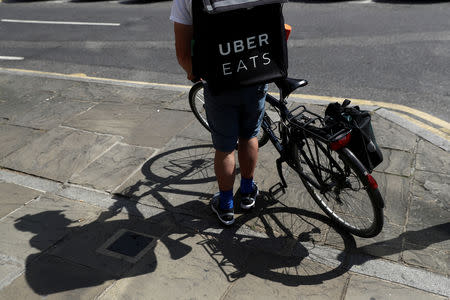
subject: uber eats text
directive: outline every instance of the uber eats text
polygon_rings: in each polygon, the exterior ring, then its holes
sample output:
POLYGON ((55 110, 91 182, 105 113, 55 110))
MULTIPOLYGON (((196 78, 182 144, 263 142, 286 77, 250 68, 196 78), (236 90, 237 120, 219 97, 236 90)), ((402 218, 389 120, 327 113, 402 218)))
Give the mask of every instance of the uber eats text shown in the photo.
MULTIPOLYGON (((243 52, 248 49, 249 50, 264 46, 265 45, 269 45, 269 38, 268 34, 264 33, 263 34, 248 37, 242 40, 237 40, 219 44, 218 46, 220 55, 223 56, 227 56, 233 53, 235 54, 243 52)), ((223 75, 230 75, 251 69, 257 69, 259 64, 266 65, 270 64, 271 60, 269 57, 269 53, 264 53, 252 56, 244 57, 236 61, 223 63, 222 66, 223 75)))

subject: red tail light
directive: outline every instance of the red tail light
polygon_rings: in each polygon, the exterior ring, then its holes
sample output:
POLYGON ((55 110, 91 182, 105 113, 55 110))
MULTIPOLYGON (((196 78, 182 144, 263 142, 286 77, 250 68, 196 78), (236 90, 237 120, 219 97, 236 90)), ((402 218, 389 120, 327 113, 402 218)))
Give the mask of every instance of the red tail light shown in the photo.
POLYGON ((286 38, 287 41, 289 38, 289 36, 292 30, 292 27, 290 25, 286 24, 285 23, 286 38))
POLYGON ((367 177, 369 185, 371 188, 372 189, 377 189, 378 187, 378 185, 376 181, 371 174, 368 174, 367 177))
POLYGON ((348 134, 341 138, 336 141, 332 142, 330 146, 332 150, 336 151, 346 146, 349 142, 351 138, 351 134, 349 132, 348 134))

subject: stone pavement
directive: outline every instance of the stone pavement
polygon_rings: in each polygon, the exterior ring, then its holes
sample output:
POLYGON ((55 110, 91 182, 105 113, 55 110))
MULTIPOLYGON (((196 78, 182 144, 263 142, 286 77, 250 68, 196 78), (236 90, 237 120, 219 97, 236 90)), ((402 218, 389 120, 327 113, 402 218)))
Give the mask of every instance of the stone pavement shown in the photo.
MULTIPOLYGON (((374 126, 386 160, 374 173, 386 202, 384 229, 378 237, 369 239, 356 238, 336 229, 318 208, 293 173, 287 176, 289 187, 286 192, 275 197, 268 192, 278 181, 274 160, 275 150, 270 144, 261 149, 257 178, 263 192, 254 211, 247 215, 238 211, 236 224, 228 229, 221 228, 207 205, 216 188, 213 167, 213 152, 208 135, 194 118, 187 105, 187 91, 124 86, 91 81, 67 80, 34 76, 2 74, 0 78, 0 258, 0 299, 275 299, 447 299, 450 295, 449 267, 450 261, 450 160, 448 142, 424 135, 412 125, 398 121, 385 109, 373 108, 374 126)), ((324 106, 305 100, 312 109, 323 110, 324 106)))

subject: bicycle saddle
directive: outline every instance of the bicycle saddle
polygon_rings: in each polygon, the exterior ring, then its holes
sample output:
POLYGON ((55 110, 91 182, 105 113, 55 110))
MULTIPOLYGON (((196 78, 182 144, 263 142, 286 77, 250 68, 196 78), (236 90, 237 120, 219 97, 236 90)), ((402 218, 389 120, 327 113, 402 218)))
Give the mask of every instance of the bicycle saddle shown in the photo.
POLYGON ((300 87, 302 87, 308 84, 308 82, 307 81, 303 79, 285 78, 286 79, 282 79, 275 82, 276 86, 280 89, 281 96, 281 100, 286 98, 295 90, 300 87))

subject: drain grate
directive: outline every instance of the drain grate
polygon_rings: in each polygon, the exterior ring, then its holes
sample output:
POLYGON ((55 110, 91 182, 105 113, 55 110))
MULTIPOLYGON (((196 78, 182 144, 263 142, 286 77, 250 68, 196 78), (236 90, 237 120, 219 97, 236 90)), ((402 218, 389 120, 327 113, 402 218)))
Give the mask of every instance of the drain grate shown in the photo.
POLYGON ((125 229, 121 229, 104 243, 97 251, 99 253, 117 258, 126 260, 132 263, 135 263, 151 249, 156 245, 157 238, 155 237, 125 229))
POLYGON ((115 252, 132 257, 136 256, 143 250, 155 239, 151 237, 144 236, 140 234, 129 231, 124 232, 117 240, 110 245, 107 249, 108 250, 115 252))

